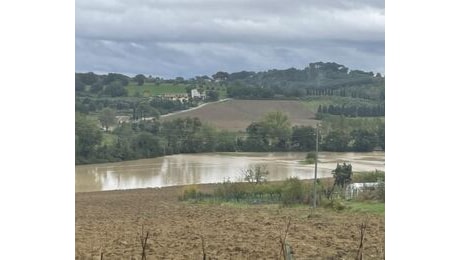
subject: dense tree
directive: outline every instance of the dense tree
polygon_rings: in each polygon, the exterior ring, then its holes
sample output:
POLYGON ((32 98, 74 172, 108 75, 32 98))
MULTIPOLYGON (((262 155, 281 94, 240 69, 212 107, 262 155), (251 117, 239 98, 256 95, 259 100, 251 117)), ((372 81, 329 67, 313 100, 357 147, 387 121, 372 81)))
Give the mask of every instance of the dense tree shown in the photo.
POLYGON ((267 128, 267 131, 270 145, 274 146, 279 149, 284 149, 288 148, 289 144, 289 140, 291 135, 291 125, 287 115, 279 111, 270 112, 265 115, 262 122, 263 126, 267 128))
POLYGON ((364 129, 357 129, 351 132, 351 136, 353 140, 353 144, 352 147, 354 151, 363 152, 367 152, 371 151, 376 147, 378 142, 376 134, 364 129))
POLYGON ((75 91, 77 92, 84 91, 85 89, 85 85, 81 80, 80 78, 76 76, 75 79, 75 91))
POLYGON ((348 134, 343 131, 339 130, 333 130, 327 134, 323 141, 322 146, 325 151, 343 152, 348 150, 348 145, 350 141, 350 138, 348 134))
POLYGON ((248 135, 245 142, 244 141, 244 145, 243 149, 247 151, 257 151, 259 152, 264 151, 268 151, 269 149, 269 143, 268 130, 266 126, 262 123, 260 122, 253 122, 246 128, 246 132, 248 135))
POLYGON ((86 85, 92 85, 98 81, 99 76, 93 73, 94 72, 89 72, 87 73, 76 73, 76 76, 78 76, 82 82, 86 85))
POLYGON ((293 149, 301 151, 312 151, 316 149, 316 131, 313 127, 309 126, 294 126, 292 132, 291 144, 293 149))
POLYGON ((158 156, 163 154, 163 150, 160 144, 160 139, 152 134, 148 132, 141 132, 136 136, 134 141, 135 143, 135 150, 140 157, 147 158, 158 156))
POLYGON ((206 92, 206 99, 210 101, 217 101, 219 98, 219 93, 217 91, 213 90, 209 90, 207 91, 206 92))
POLYGON ((100 93, 103 89, 103 85, 102 82, 97 82, 93 84, 92 84, 90 88, 90 92, 96 94, 100 93))
POLYGON ((114 73, 109 73, 105 78, 103 81, 103 82, 105 85, 109 85, 110 83, 118 81, 122 86, 124 86, 128 85, 130 77, 129 79, 129 77, 122 74, 114 73))
POLYGON ((127 90, 125 88, 120 81, 112 81, 110 84, 105 87, 104 92, 105 94, 110 96, 113 97, 118 97, 127 96, 128 94, 127 90))
POLYGON ((229 75, 229 73, 220 71, 218 72, 213 75, 212 74, 212 78, 216 80, 220 80, 224 81, 224 80, 228 79, 229 75))
POLYGON ((352 174, 353 174, 352 170, 352 166, 353 165, 344 163, 341 166, 338 162, 337 165, 336 169, 332 171, 332 174, 334 178, 334 185, 343 188, 345 185, 350 183, 352 179, 352 174))
POLYGON ((142 86, 144 83, 146 79, 146 78, 143 74, 139 74, 135 76, 134 79, 136 82, 138 86, 142 86))
POLYGON ((76 162, 83 161, 90 159, 94 154, 96 146, 99 145, 102 140, 102 133, 98 127, 96 122, 89 119, 85 116, 79 113, 76 113, 75 120, 75 142, 76 162))

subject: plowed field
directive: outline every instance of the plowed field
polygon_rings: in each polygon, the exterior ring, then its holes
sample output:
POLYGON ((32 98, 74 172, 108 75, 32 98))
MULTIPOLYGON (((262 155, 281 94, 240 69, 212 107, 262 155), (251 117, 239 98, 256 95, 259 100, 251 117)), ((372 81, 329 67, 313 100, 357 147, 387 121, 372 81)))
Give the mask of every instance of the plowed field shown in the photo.
MULTIPOLYGON (((288 208, 277 205, 250 205, 225 203, 221 204, 180 202, 178 198, 184 187, 168 187, 159 189, 147 189, 82 193, 76 193, 75 248, 76 259, 101 259, 101 252, 104 259, 141 259, 141 249, 140 234, 143 228, 144 233, 149 232, 146 251, 148 259, 203 259, 202 240, 208 259, 280 259, 280 238, 290 217, 291 221, 286 241, 293 248, 295 259, 354 259, 357 253, 360 235, 359 225, 368 217, 368 227, 365 234, 364 251, 364 259, 384 259, 384 248, 385 224, 383 215, 371 215, 346 211, 338 212, 319 208, 313 217, 309 217, 309 207, 300 206, 288 208)), ((198 188, 203 191, 214 189, 213 185, 202 185, 198 188)))
POLYGON ((209 104, 200 108, 181 113, 163 117, 162 120, 171 120, 176 118, 191 117, 198 117, 202 122, 206 122, 220 129, 226 129, 231 131, 244 130, 253 122, 261 120, 266 113, 276 111, 280 111, 286 114, 293 125, 315 126, 318 121, 314 119, 316 111, 312 111, 300 101, 278 100, 228 100, 228 101, 209 104))

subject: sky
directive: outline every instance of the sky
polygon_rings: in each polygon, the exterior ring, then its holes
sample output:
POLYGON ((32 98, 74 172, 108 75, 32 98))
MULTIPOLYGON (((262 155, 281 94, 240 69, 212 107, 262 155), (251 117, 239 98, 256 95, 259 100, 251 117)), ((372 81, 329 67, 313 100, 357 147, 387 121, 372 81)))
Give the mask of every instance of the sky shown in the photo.
POLYGON ((342 1, 338 0, 188 0, 75 0, 75 71, 82 72, 108 73, 113 72, 134 76, 140 74, 171 78, 179 77, 189 78, 205 75, 210 76, 218 71, 235 72, 244 71, 266 71, 271 69, 304 68, 311 62, 336 62, 352 69, 385 73, 385 4, 383 0, 342 1))

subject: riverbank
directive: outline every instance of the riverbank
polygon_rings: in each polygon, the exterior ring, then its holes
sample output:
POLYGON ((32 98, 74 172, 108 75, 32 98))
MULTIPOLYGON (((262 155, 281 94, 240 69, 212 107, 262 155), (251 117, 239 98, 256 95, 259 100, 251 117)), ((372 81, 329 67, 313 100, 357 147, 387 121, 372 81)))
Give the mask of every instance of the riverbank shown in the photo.
MULTIPOLYGON (((102 252, 105 259, 140 259, 142 249, 139 234, 143 230, 149 233, 147 244, 147 259, 202 259, 202 236, 206 253, 210 259, 277 259, 279 255, 279 238, 286 228, 287 219, 292 218, 287 239, 294 251, 296 259, 324 259, 328 258, 354 259, 358 248, 360 233, 358 226, 368 217, 369 224, 366 233, 364 259, 383 259, 385 222, 383 214, 368 214, 346 211, 338 213, 330 210, 318 209, 314 217, 309 217, 310 209, 304 206, 282 208, 278 205, 251 205, 227 203, 200 203, 180 202, 178 198, 184 190, 184 186, 114 191, 75 193, 75 247, 76 259, 99 259, 102 252)), ((216 188, 216 184, 195 185, 199 191, 210 192, 216 188)))

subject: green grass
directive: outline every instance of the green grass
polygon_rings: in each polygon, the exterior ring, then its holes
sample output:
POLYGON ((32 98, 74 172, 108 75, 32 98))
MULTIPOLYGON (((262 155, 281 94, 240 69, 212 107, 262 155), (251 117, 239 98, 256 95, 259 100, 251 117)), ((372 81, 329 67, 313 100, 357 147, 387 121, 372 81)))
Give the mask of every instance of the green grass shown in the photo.
POLYGON ((145 83, 145 84, 141 86, 137 86, 137 84, 133 83, 129 83, 126 87, 126 88, 128 92, 128 96, 134 96, 138 93, 142 96, 152 96, 164 94, 187 94, 186 89, 186 85, 182 84, 172 84, 164 83, 157 85, 154 83, 145 83))
POLYGON ((354 212, 363 213, 367 213, 384 214, 385 212, 385 203, 379 202, 365 202, 349 201, 344 203, 350 211, 354 212))

